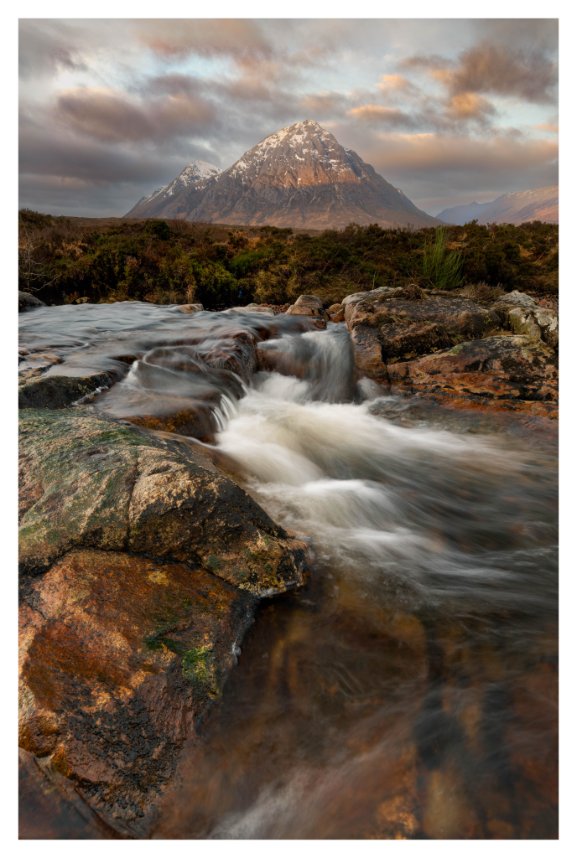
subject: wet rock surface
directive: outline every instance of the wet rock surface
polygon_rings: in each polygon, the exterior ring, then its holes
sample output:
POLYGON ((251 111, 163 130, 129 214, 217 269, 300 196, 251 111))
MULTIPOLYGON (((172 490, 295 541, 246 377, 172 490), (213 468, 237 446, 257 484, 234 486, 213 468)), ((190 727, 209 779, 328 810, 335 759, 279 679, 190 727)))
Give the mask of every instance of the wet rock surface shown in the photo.
POLYGON ((558 379, 554 354, 550 348, 528 336, 494 336, 465 342, 445 350, 413 360, 388 364, 387 369, 389 383, 394 388, 476 403, 487 403, 496 409, 501 405, 531 409, 536 413, 554 414, 556 407, 558 379))
POLYGON ((111 372, 96 372, 90 375, 82 376, 51 375, 30 379, 19 386, 19 408, 45 408, 58 409, 67 407, 82 399, 87 398, 109 386, 117 377, 111 372))
POLYGON ((257 595, 279 593, 303 583, 304 545, 291 540, 241 488, 215 470, 208 471, 204 457, 200 465, 191 446, 152 439, 130 427, 74 409, 60 412, 25 410, 22 414, 20 433, 21 494, 20 563, 23 574, 36 574, 45 570, 59 557, 71 549, 83 547, 148 554, 156 558, 177 560, 199 566, 257 595))
MULTIPOLYGON (((85 408, 56 410, 23 409, 20 432, 20 553, 22 602, 20 612, 20 746, 43 761, 42 769, 28 766, 24 787, 35 800, 72 820, 81 837, 109 836, 106 828, 127 836, 139 836, 141 823, 171 776, 182 742, 195 733, 195 726, 211 702, 219 697, 259 597, 279 594, 304 583, 306 545, 286 535, 249 496, 188 444, 155 439, 116 421, 96 417, 85 408), (95 812, 82 811, 79 796, 95 812), (62 777, 75 788, 62 790, 62 777)), ((22 829, 34 831, 33 821, 26 815, 22 829)))
POLYGON ((369 292, 352 294, 343 300, 344 314, 354 348, 358 371, 395 390, 407 390, 446 398, 457 404, 501 408, 505 404, 509 407, 555 415, 558 383, 557 361, 558 329, 557 314, 553 309, 542 307, 528 294, 517 292, 505 294, 490 306, 481 306, 470 299, 451 293, 426 291, 414 285, 400 288, 384 287, 369 292))
POLYGON ((49 769, 71 780, 78 793, 105 822, 121 833, 137 834, 140 821, 172 773, 181 742, 194 733, 196 723, 210 701, 219 697, 223 684, 236 659, 235 650, 252 618, 254 598, 208 573, 183 564, 165 563, 124 553, 86 550, 70 552, 30 585, 20 614, 20 746, 41 758, 49 758, 49 769))
POLYGON ((45 306, 45 303, 36 296, 30 293, 22 291, 18 291, 18 308, 20 312, 38 307, 45 306))

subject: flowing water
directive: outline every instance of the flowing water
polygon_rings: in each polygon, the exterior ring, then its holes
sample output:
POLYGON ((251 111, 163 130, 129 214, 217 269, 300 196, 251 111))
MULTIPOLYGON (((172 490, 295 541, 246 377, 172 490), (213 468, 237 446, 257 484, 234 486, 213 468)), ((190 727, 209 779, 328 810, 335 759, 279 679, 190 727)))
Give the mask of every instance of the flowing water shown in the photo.
POLYGON ((416 398, 391 396, 371 381, 356 378, 351 345, 343 325, 315 331, 309 320, 236 311, 185 316, 174 308, 120 305, 35 309, 22 318, 23 373, 78 374, 106 368, 122 379, 92 400, 94 409, 167 429, 174 413, 195 412, 183 434, 195 434, 279 523, 309 541, 313 558, 310 581, 304 590, 263 605, 220 701, 204 721, 200 742, 186 748, 177 775, 150 833, 155 838, 547 838, 557 833, 557 610, 556 451, 554 431, 506 417, 474 416, 433 406, 416 398), (259 364, 255 364, 253 342, 258 341, 259 364))

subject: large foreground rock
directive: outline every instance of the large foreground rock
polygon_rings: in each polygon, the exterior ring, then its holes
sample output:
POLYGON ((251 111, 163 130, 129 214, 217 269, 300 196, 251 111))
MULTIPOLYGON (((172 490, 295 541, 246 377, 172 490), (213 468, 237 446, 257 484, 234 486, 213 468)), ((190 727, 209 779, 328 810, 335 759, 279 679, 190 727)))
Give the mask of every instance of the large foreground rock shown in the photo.
POLYGON ((414 360, 387 364, 388 381, 393 388, 474 404, 483 404, 529 410, 536 414, 553 415, 556 410, 558 377, 553 350, 543 343, 522 335, 500 335, 474 340, 414 360))
POLYGON ((194 733, 210 702, 218 697, 240 650, 239 646, 259 598, 283 592, 304 583, 305 546, 278 527, 242 489, 217 471, 210 461, 182 442, 152 438, 133 427, 96 417, 86 407, 59 411, 26 409, 21 414, 20 454, 21 502, 20 554, 22 603, 20 609, 20 746, 42 763, 26 766, 27 789, 43 803, 52 788, 55 792, 54 813, 72 812, 87 820, 74 796, 86 802, 99 819, 119 833, 139 837, 161 791, 173 772, 182 743, 194 733), (71 784, 75 794, 62 789, 62 783, 71 784))
POLYGON ((21 495, 20 564, 24 573, 34 574, 46 570, 55 560, 73 548, 85 547, 145 554, 157 558, 176 560, 202 567, 241 588, 260 596, 282 592, 302 583, 303 546, 290 539, 242 489, 198 458, 189 446, 174 442, 153 440, 137 430, 114 421, 98 418, 80 409, 57 411, 26 410, 22 412, 20 439, 21 495))
POLYGON ((42 576, 33 581, 20 612, 20 746, 42 759, 48 776, 64 775, 99 816, 116 830, 138 834, 140 823, 173 771, 181 742, 194 734, 196 724, 209 701, 217 697, 236 658, 237 647, 252 617, 255 598, 203 571, 183 564, 166 563, 116 552, 85 550, 70 552, 42 576))

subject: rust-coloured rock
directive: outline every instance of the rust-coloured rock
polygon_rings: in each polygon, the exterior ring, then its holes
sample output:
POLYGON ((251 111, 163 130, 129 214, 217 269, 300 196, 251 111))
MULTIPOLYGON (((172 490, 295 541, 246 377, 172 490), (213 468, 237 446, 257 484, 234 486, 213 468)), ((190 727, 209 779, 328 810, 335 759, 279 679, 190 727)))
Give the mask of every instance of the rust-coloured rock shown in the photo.
MULTIPOLYGON (((190 444, 152 437, 116 421, 96 417, 88 408, 57 411, 25 409, 21 414, 20 454, 21 476, 21 519, 20 548, 22 605, 20 611, 20 746, 43 761, 43 769, 31 767, 32 792, 41 803, 47 803, 46 777, 54 787, 53 813, 80 817, 79 836, 107 836, 82 809, 82 798, 117 834, 141 837, 144 815, 149 814, 174 767, 181 746, 222 686, 237 657, 238 645, 253 616, 257 598, 283 592, 304 582, 305 544, 289 537, 251 498, 190 444), (73 783, 73 799, 59 785, 73 783)), ((29 816, 23 827, 32 832, 29 816)))
POLYGON ((309 295, 302 295, 297 298, 294 304, 290 306, 286 311, 287 315, 293 315, 308 316, 321 319, 326 320, 327 316, 323 308, 322 302, 318 297, 309 295))
POLYGON ((553 351, 544 344, 526 336, 494 336, 462 343, 449 350, 442 351, 413 360, 387 364, 388 377, 392 387, 409 391, 459 399, 473 403, 486 403, 499 407, 531 408, 535 413, 552 414, 555 410, 557 399, 557 374, 553 351))
POLYGON ((328 317, 331 322, 336 323, 342 323, 345 319, 344 310, 344 306, 341 304, 334 304, 329 306, 326 312, 328 317))
POLYGON ((115 552, 85 550, 71 552, 30 585, 20 612, 20 745, 27 751, 46 759, 47 768, 71 779, 81 797, 116 831, 138 833, 140 821, 173 771, 178 751, 211 700, 218 696, 235 659, 236 646, 251 621, 254 597, 199 569, 115 552))

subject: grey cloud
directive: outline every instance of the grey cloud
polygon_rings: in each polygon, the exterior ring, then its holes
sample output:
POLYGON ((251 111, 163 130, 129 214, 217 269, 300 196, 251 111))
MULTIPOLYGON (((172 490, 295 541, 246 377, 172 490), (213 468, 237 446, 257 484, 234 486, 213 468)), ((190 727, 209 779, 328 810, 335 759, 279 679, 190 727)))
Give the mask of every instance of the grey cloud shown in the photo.
POLYGON ((309 117, 313 117, 318 120, 326 117, 330 118, 335 115, 340 115, 348 106, 348 99, 341 94, 336 92, 323 92, 319 93, 312 93, 302 96, 299 103, 303 116, 309 117))
POLYGON ((489 92, 501 95, 512 95, 524 98, 531 102, 544 103, 552 101, 557 80, 557 69, 555 63, 542 53, 532 50, 513 50, 509 47, 484 43, 460 54, 458 66, 448 74, 447 82, 452 93, 481 92, 489 92))
POLYGON ((206 82, 195 76, 177 73, 172 73, 153 77, 145 80, 136 89, 145 96, 151 95, 197 95, 206 88, 206 82))
POLYGON ((495 44, 500 44, 511 50, 524 49, 529 43, 534 50, 556 55, 558 47, 559 23, 557 19, 517 19, 480 19, 475 22, 479 40, 495 44))
POLYGON ((28 20, 24 19, 19 21, 19 70, 22 78, 28 78, 38 74, 48 74, 53 72, 59 67, 71 69, 84 69, 85 65, 80 53, 75 47, 74 28, 62 22, 45 20, 28 20))
POLYGON ((428 197, 433 197, 449 204, 454 195, 460 192, 468 192, 474 195, 481 191, 497 196, 507 190, 522 190, 556 183, 558 173, 557 148, 553 142, 520 139, 507 135, 485 139, 432 134, 402 135, 374 135, 360 154, 390 181, 397 185, 417 203, 428 197), (443 201, 440 190, 444 186, 448 189, 443 201))
POLYGON ((445 57, 438 54, 425 54, 423 55, 412 55, 406 58, 399 63, 399 68, 409 70, 409 69, 426 70, 443 69, 452 63, 445 57))
POLYGON ((141 148, 126 149, 119 146, 107 146, 71 135, 63 135, 55 128, 49 129, 48 125, 25 122, 21 125, 19 154, 20 172, 27 175, 50 176, 66 180, 77 180, 94 185, 107 185, 118 182, 161 181, 170 176, 180 163, 180 159, 174 161, 169 157, 159 157, 159 151, 143 152, 141 148))
POLYGON ((57 177, 24 175, 20 177, 18 208, 28 208, 47 213, 89 217, 122 216, 142 194, 138 192, 138 187, 127 183, 116 183, 111 186, 84 186, 78 182, 75 184, 57 177), (127 204, 127 200, 133 201, 127 204))
POLYGON ((25 122, 21 128, 20 149, 20 196, 19 205, 44 211, 97 216, 122 215, 140 198, 172 180, 195 157, 217 163, 213 152, 200 145, 184 144, 181 150, 170 143, 165 144, 165 148, 134 146, 107 145, 70 135, 63 137, 57 129, 47 130, 47 126, 25 122))
POLYGON ((216 117, 215 107, 203 99, 190 93, 181 93, 138 103, 123 94, 94 89, 80 88, 59 96, 55 112, 58 119, 69 128, 86 136, 105 142, 114 142, 168 139, 175 136, 190 135, 201 132, 205 126, 212 124, 216 117))

